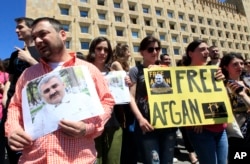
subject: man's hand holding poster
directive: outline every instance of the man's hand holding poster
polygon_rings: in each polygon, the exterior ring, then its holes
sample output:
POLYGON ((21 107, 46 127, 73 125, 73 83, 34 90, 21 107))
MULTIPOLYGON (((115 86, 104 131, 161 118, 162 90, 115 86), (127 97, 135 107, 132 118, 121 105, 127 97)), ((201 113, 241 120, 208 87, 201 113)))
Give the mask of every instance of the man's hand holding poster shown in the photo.
POLYGON ((98 115, 103 114, 104 111, 99 99, 93 81, 89 72, 87 68, 83 66, 77 66, 73 67, 68 67, 57 71, 53 71, 38 78, 31 80, 22 91, 22 103, 23 113, 24 127, 26 132, 31 135, 34 140, 38 138, 54 131, 58 129, 58 124, 60 120, 64 119, 70 121, 78 121, 93 117, 98 115))
POLYGON ((191 66, 187 67, 160 67, 148 69, 144 69, 145 80, 148 94, 150 113, 150 123, 156 128, 176 127, 183 126, 203 125, 212 124, 216 124, 228 122, 232 122, 233 116, 230 103, 225 86, 222 81, 217 81, 215 78, 215 74, 218 68, 215 66, 194 67, 191 66))

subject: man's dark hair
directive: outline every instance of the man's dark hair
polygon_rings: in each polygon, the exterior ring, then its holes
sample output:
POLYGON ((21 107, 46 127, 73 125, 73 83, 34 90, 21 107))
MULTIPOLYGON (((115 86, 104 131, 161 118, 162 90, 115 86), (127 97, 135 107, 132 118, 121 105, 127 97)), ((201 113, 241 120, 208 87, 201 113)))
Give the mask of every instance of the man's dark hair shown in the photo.
POLYGON ((165 53, 164 53, 160 55, 160 60, 162 61, 164 57, 165 56, 169 56, 169 54, 165 53))
POLYGON ((44 21, 48 21, 54 28, 57 32, 60 32, 58 31, 63 30, 62 24, 60 23, 61 22, 53 18, 47 17, 41 17, 36 19, 35 19, 31 26, 33 27, 39 23, 39 22, 44 21))
POLYGON ((15 18, 15 21, 16 23, 25 22, 26 26, 27 25, 30 29, 34 21, 32 18, 22 17, 17 17, 19 18, 15 18))
POLYGON ((213 45, 209 47, 209 49, 216 48, 218 47, 214 45, 213 45))

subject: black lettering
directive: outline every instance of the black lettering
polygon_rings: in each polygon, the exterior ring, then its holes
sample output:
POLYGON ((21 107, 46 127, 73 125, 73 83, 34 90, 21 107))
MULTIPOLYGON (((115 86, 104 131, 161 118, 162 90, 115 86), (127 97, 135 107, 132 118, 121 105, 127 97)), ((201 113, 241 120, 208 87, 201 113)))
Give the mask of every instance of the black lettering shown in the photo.
POLYGON ((177 85, 176 83, 177 88, 177 92, 180 93, 182 93, 181 86, 181 82, 180 81, 184 79, 184 76, 182 75, 185 75, 186 71, 182 70, 176 70, 175 74, 176 72, 176 81, 177 85))
POLYGON ((162 124, 163 125, 167 125, 166 115, 164 115, 167 111, 168 110, 164 108, 167 104, 168 106, 168 102, 161 102, 162 110, 162 114, 156 102, 154 102, 153 119, 152 124, 153 126, 156 125, 157 118, 158 120, 159 118, 162 124))
POLYGON ((193 99, 194 102, 191 101, 193 100, 188 99, 188 101, 190 109, 192 116, 193 123, 196 124, 196 119, 194 118, 197 118, 200 124, 201 122, 202 124, 201 116, 199 111, 198 104, 196 98, 194 101, 193 99))
POLYGON ((218 82, 219 81, 216 81, 215 75, 217 71, 217 69, 211 69, 211 74, 212 84, 215 92, 221 92, 222 90, 223 89, 217 86, 218 82))
POLYGON ((193 86, 199 91, 197 92, 202 92, 202 91, 199 87, 197 83, 196 83, 194 78, 197 76, 197 72, 194 70, 187 70, 188 84, 190 92, 193 92, 194 91, 193 86))
POLYGON ((208 89, 206 83, 207 81, 206 80, 207 78, 203 75, 208 72, 207 71, 206 69, 201 69, 200 72, 200 77, 203 90, 203 92, 207 93, 211 92, 211 89, 208 89))
POLYGON ((171 107, 174 105, 176 105, 175 101, 170 101, 169 105, 170 109, 169 107, 170 112, 170 116, 173 124, 177 124, 177 125, 181 124, 182 121, 181 114, 180 112, 172 112, 175 110, 171 107))

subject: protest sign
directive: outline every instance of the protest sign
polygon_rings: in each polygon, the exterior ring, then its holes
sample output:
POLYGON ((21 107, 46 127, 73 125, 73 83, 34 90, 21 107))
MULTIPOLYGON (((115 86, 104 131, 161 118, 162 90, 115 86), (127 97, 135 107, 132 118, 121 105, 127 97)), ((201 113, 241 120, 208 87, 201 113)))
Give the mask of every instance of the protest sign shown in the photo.
POLYGON ((215 66, 203 66, 205 67, 197 66, 190 66, 188 67, 159 67, 148 69, 144 69, 145 81, 147 89, 150 113, 150 123, 156 128, 176 127, 185 126, 217 124, 228 122, 232 122, 233 116, 230 102, 228 97, 227 92, 222 80, 218 81, 215 78, 215 74, 218 68, 215 66), (162 87, 154 87, 158 76, 161 75, 164 83, 167 84, 162 87))

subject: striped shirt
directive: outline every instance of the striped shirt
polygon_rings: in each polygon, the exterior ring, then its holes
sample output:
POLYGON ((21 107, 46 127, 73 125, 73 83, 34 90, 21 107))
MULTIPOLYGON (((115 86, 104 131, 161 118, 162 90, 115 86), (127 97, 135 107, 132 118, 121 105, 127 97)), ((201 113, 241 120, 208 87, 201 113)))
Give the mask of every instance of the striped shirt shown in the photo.
MULTIPOLYGON (((50 134, 44 136, 34 141, 32 146, 28 147, 25 147, 19 160, 19 164, 30 164, 28 163, 37 164, 45 164, 43 163, 52 164, 62 164, 66 163, 75 164, 92 164, 95 162, 97 153, 95 147, 94 139, 101 134, 104 128, 104 124, 107 122, 110 117, 114 103, 114 100, 109 90, 106 82, 104 78, 100 72, 96 67, 89 63, 85 61, 76 58, 72 52, 71 54, 72 58, 68 61, 63 64, 63 67, 73 66, 80 65, 86 65, 92 77, 95 84, 96 90, 104 109, 104 114, 97 117, 90 118, 85 120, 84 121, 86 125, 86 133, 84 136, 77 138, 71 138, 63 134, 58 130, 50 134)), ((19 127, 23 128, 22 109, 22 90, 28 81, 43 75, 53 70, 42 59, 39 64, 30 67, 26 69, 19 79, 16 86, 16 91, 10 103, 8 110, 8 115, 7 120, 5 126, 6 131, 6 136, 10 135, 12 131, 19 127)))

